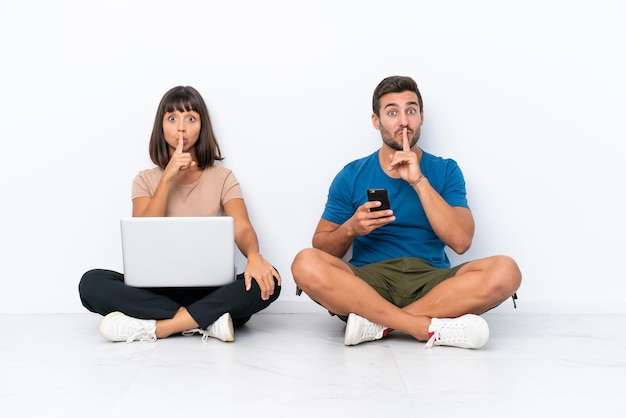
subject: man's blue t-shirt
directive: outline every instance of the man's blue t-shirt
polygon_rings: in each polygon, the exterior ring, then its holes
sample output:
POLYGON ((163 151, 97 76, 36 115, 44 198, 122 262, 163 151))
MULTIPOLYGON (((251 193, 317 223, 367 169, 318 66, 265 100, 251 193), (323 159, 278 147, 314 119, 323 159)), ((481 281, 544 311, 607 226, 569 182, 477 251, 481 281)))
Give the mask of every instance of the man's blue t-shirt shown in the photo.
MULTIPOLYGON (((421 258, 436 267, 446 268, 451 266, 445 250, 445 245, 437 236, 429 224, 417 193, 405 180, 391 178, 382 171, 377 151, 368 156, 350 163, 339 172, 330 186, 328 198, 322 218, 330 222, 341 225, 351 217, 359 207, 367 201, 367 188, 385 188, 388 192, 390 205, 397 220, 372 231, 369 235, 356 237, 353 243, 351 263, 358 266, 395 258, 408 257, 421 258)), ((449 205, 468 208, 464 178, 455 160, 438 157, 423 151, 420 163, 421 171, 432 186, 449 205)))

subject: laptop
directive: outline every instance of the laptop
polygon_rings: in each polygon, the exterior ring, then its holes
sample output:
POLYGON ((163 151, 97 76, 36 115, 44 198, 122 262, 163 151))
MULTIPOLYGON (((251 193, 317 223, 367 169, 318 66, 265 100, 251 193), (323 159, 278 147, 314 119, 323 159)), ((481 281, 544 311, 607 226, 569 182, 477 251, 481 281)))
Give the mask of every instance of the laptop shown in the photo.
POLYGON ((236 273, 235 260, 234 224, 233 217, 218 216, 214 217, 134 217, 121 219, 121 228, 124 280, 127 285, 135 287, 208 287, 222 286, 235 280, 236 273))

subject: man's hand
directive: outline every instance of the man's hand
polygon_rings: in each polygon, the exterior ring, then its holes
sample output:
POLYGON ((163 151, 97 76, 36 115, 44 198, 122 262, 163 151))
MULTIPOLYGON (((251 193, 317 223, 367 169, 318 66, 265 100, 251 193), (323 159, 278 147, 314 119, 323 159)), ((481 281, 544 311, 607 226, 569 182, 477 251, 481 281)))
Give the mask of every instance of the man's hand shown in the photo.
POLYGON ((370 209, 381 205, 381 201, 368 201, 358 208, 354 215, 346 222, 352 232, 353 236, 363 236, 368 234, 375 229, 388 224, 396 219, 392 210, 370 211, 370 209))
POLYGON ((408 135, 407 128, 405 127, 402 132, 403 151, 397 151, 389 157, 391 161, 388 170, 391 171, 395 170, 401 178, 411 184, 414 184, 420 176, 421 172, 418 161, 417 154, 411 150, 408 135))

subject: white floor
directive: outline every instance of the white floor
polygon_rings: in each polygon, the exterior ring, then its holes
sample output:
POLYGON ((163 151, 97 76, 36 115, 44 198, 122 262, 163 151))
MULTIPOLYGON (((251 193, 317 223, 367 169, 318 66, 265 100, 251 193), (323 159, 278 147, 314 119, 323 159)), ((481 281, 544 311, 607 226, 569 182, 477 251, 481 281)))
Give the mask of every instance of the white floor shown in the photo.
POLYGON ((174 337, 152 343, 109 343, 96 332, 101 318, 96 314, 0 315, 0 417, 171 417, 194 416, 245 417, 484 417, 626 417, 626 315, 536 315, 491 312, 484 315, 491 327, 491 340, 480 351, 437 346, 423 351, 423 344, 396 332, 382 340, 351 347, 343 346, 343 322, 324 313, 289 314, 259 313, 244 328, 237 331, 234 344, 212 339, 203 344, 200 337, 174 337))

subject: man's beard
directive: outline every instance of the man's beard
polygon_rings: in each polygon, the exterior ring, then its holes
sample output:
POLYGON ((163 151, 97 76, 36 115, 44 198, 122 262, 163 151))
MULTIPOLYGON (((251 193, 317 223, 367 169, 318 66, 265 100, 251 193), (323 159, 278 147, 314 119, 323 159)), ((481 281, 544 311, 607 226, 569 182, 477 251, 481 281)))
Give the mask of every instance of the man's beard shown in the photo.
MULTIPOLYGON (((388 146, 396 150, 401 151, 403 150, 402 139, 399 143, 394 140, 394 136, 391 136, 387 130, 381 125, 380 130, 383 142, 388 146)), ((418 142, 420 135, 420 128, 418 128, 413 136, 409 138, 409 144, 411 149, 418 142)), ((398 131, 397 136, 402 137, 402 131, 404 128, 398 131)), ((407 135, 411 135, 411 130, 407 128, 407 135)))

